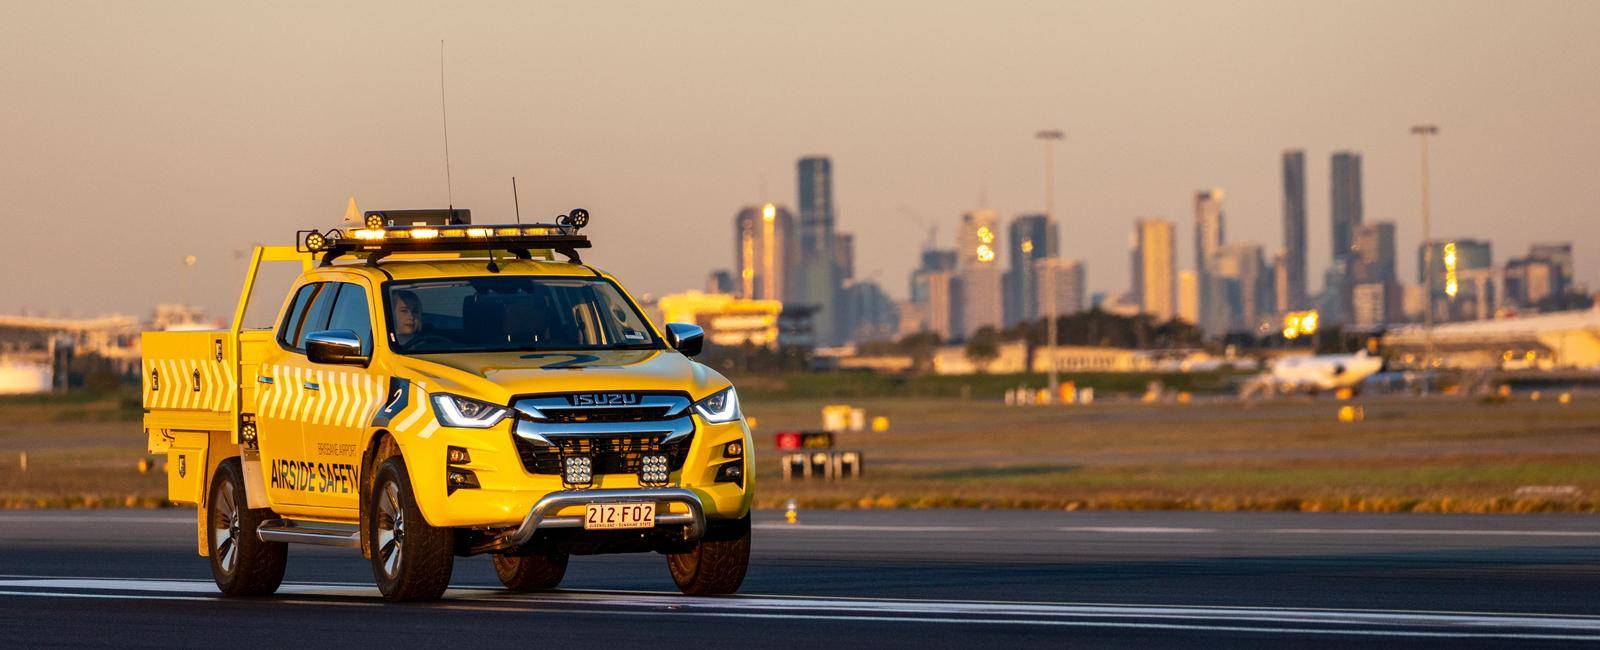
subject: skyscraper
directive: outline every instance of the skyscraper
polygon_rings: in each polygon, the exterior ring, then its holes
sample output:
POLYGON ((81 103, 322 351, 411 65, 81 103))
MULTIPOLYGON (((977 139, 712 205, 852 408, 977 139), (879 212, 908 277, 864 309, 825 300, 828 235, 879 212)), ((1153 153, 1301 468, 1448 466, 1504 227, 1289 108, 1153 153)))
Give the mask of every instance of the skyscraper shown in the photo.
POLYGON ((801 224, 801 253, 807 259, 829 259, 834 225, 831 159, 822 156, 802 157, 798 162, 798 202, 801 224))
POLYGON ((1038 305, 1040 318, 1048 318, 1051 289, 1055 294, 1055 310, 1060 317, 1084 311, 1087 297, 1086 288, 1086 275, 1083 263, 1077 260, 1063 260, 1058 257, 1049 257, 1035 260, 1032 264, 1034 276, 1037 280, 1033 301, 1038 305))
POLYGON ((1360 224, 1355 231, 1351 247, 1353 281, 1358 284, 1397 281, 1396 260, 1395 223, 1385 221, 1360 224))
POLYGON ((999 241, 996 233, 998 214, 992 210, 982 209, 963 213, 957 233, 957 274, 954 324, 952 328, 958 336, 965 338, 983 327, 1002 328, 1004 295, 1001 266, 998 262, 999 241))
POLYGON ((1222 206, 1225 194, 1222 187, 1196 192, 1194 209, 1195 231, 1195 267, 1198 273, 1199 291, 1200 325, 1207 332, 1217 332, 1227 327, 1227 314, 1221 310, 1219 302, 1212 295, 1217 292, 1212 271, 1216 251, 1222 246, 1225 239, 1225 217, 1222 206))
POLYGON ((1193 270, 1183 270, 1178 273, 1177 280, 1177 317, 1182 320, 1196 326, 1199 321, 1199 277, 1197 272, 1193 270))
POLYGON ((1306 261, 1307 231, 1305 157, 1303 151, 1297 149, 1282 152, 1283 207, 1283 247, 1284 253, 1283 270, 1286 280, 1286 303, 1282 310, 1303 309, 1307 303, 1306 261))
POLYGON ((1342 151, 1332 154, 1330 199, 1331 213, 1331 266, 1325 277, 1322 316, 1325 323, 1333 324, 1344 323, 1351 319, 1353 310, 1353 288, 1357 274, 1353 260, 1354 234, 1363 221, 1363 204, 1361 158, 1359 153, 1342 151))
POLYGON ((1170 221, 1155 219, 1141 219, 1136 222, 1133 256, 1133 283, 1132 292, 1138 301, 1142 312, 1155 316, 1158 321, 1167 321, 1174 317, 1176 250, 1174 244, 1174 224, 1170 221))
POLYGON ((795 302, 815 306, 819 311, 814 319, 815 337, 820 344, 832 345, 840 342, 845 319, 839 308, 839 296, 842 280, 835 251, 834 210, 831 160, 822 156, 800 158, 797 165, 800 221, 799 234, 799 277, 795 284, 795 302))
POLYGON ((746 299, 769 299, 783 301, 788 297, 789 270, 793 264, 793 217, 786 208, 769 203, 762 205, 743 208, 735 217, 736 294, 746 299))
POLYGON ((1336 259, 1348 255, 1352 249, 1354 231, 1363 221, 1363 204, 1361 158, 1359 153, 1342 151, 1332 154, 1331 181, 1332 254, 1336 259))
POLYGON ((1224 329, 1232 331, 1252 331, 1269 319, 1271 299, 1270 285, 1266 271, 1262 248, 1258 244, 1237 243, 1223 245, 1216 254, 1216 263, 1213 269, 1217 301, 1224 318, 1224 329))
POLYGON ((1044 214, 1028 214, 1020 216, 1009 224, 1007 253, 1009 270, 1006 274, 1005 324, 1009 326, 1019 322, 1034 321, 1040 317, 1044 308, 1035 299, 1039 294, 1035 287, 1037 283, 1034 265, 1037 260, 1059 256, 1057 227, 1044 214))

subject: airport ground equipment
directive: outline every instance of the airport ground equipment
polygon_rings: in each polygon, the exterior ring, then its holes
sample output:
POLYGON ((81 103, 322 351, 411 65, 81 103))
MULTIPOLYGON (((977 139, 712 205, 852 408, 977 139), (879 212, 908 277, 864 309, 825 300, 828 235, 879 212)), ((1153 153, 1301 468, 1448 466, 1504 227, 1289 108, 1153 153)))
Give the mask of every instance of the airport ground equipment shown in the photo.
POLYGON ((589 214, 578 209, 548 224, 473 225, 468 210, 367 211, 362 222, 344 228, 300 231, 295 246, 255 247, 231 327, 223 330, 143 333, 143 424, 151 453, 166 454, 169 500, 197 506, 197 551, 209 558, 218 587, 228 595, 271 594, 283 577, 289 543, 357 548, 369 560, 382 595, 391 600, 428 600, 443 595, 455 556, 492 553, 497 574, 510 590, 550 589, 561 582, 570 554, 659 552, 682 592, 717 595, 737 591, 748 565, 753 484, 750 435, 733 386, 721 374, 692 360, 703 346, 703 332, 689 324, 654 325, 615 278, 578 260, 589 214), (242 327, 264 265, 293 265, 299 273, 278 307, 271 328, 242 327))

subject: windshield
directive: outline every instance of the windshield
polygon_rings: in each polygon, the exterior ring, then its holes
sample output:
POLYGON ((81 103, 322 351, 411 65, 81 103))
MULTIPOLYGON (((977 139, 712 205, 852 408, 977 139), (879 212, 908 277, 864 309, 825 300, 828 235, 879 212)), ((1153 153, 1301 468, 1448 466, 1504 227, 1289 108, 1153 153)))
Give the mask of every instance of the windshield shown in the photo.
POLYGON ((390 282, 385 285, 384 298, 390 348, 404 354, 462 352, 620 349, 655 349, 663 346, 649 330, 642 315, 614 284, 602 278, 501 276, 390 282))

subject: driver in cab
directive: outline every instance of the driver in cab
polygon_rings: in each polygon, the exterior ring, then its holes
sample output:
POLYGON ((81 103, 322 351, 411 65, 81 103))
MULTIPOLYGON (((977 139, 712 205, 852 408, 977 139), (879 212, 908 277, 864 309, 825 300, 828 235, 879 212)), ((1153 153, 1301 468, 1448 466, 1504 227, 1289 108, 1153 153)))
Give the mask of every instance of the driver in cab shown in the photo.
POLYGON ((399 347, 403 349, 415 338, 421 329, 421 306, 419 297, 412 291, 401 290, 394 293, 393 310, 393 342, 399 347))

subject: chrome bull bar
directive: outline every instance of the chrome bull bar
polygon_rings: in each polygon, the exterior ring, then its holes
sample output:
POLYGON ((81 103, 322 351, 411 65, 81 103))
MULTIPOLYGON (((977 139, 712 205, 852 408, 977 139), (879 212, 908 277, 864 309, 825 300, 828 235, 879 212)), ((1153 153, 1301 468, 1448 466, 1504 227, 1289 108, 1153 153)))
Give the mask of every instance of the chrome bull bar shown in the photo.
POLYGON ((605 489, 573 490, 551 493, 538 501, 515 530, 475 549, 476 552, 513 548, 527 544, 540 529, 584 528, 583 516, 561 516, 552 514, 566 507, 593 504, 646 501, 657 504, 656 526, 685 525, 685 539, 690 542, 704 537, 707 527, 703 504, 694 492, 680 488, 633 488, 629 489, 605 489), (663 505, 678 502, 687 506, 689 513, 668 513, 663 505))

